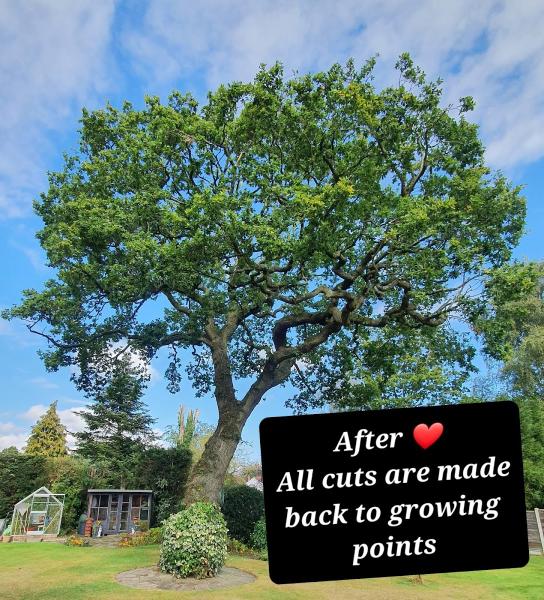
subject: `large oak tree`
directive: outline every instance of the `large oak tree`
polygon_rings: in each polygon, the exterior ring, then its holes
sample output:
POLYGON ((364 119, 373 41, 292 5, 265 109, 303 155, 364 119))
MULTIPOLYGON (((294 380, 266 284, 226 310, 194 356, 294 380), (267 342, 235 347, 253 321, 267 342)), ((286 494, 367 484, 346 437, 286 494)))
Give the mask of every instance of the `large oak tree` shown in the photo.
MULTIPOLYGON (((486 166, 476 126, 464 118, 473 101, 468 97, 451 106, 442 105, 440 81, 429 81, 405 54, 398 60, 398 84, 378 91, 372 81, 374 60, 357 69, 352 62, 321 73, 285 78, 281 65, 260 69, 253 82, 222 85, 201 106, 192 96, 173 93, 166 104, 151 96, 140 111, 130 104, 83 113, 79 152, 65 158, 64 169, 49 176, 49 189, 34 206, 45 225, 38 235, 56 275, 41 291, 26 290, 21 304, 5 314, 26 319, 29 327, 49 341, 43 356, 48 369, 77 364, 76 384, 87 390, 105 383, 114 354, 130 351, 150 360, 162 347, 170 348, 169 385, 175 391, 185 370, 186 356, 193 358, 186 368, 198 395, 214 391, 219 415, 217 426, 192 474, 186 500, 218 499, 223 479, 248 417, 270 389, 290 381, 298 389, 292 401, 302 406, 338 395, 365 405, 380 400, 380 391, 391 389, 391 375, 414 371, 406 358, 415 354, 418 371, 411 383, 412 393, 425 374, 420 365, 429 363, 439 373, 441 351, 449 364, 465 368, 462 340, 449 324, 452 318, 472 321, 486 292, 480 281, 488 271, 505 263, 523 228, 524 204, 518 189, 486 166), (386 377, 366 389, 373 363, 388 357, 387 343, 392 352, 404 347, 397 362, 389 360, 386 377)), ((410 402, 423 401, 415 392, 410 402)))

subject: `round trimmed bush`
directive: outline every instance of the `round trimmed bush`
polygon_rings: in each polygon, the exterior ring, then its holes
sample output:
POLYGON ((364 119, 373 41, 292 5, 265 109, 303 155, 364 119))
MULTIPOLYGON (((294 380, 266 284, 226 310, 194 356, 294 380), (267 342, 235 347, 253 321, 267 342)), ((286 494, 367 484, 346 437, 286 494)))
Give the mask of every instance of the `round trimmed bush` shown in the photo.
POLYGON ((222 510, 226 520, 230 537, 242 542, 248 546, 251 542, 251 537, 256 523, 264 514, 264 498, 262 492, 254 488, 244 485, 225 488, 222 510))
POLYGON ((161 547, 159 565, 162 570, 181 578, 190 577, 203 578, 215 576, 224 565, 227 554, 227 530, 224 517, 216 506, 210 503, 199 502, 190 505, 182 511, 171 516, 165 521, 163 531, 163 539, 161 547))

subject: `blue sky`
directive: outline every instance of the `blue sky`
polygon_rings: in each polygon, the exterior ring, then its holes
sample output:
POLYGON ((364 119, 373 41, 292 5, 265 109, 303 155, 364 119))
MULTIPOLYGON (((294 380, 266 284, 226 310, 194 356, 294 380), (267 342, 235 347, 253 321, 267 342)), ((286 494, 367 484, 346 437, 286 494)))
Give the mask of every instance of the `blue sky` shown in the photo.
MULTIPOLYGON (((34 236, 41 224, 31 210, 32 199, 46 188, 46 172, 59 167, 63 152, 74 148, 81 107, 99 108, 108 101, 118 106, 125 98, 140 106, 145 93, 165 97, 173 88, 191 92, 199 98, 222 81, 250 79, 260 63, 284 62, 287 72, 317 70, 353 56, 358 63, 378 52, 377 85, 387 84, 394 75, 392 67, 398 54, 407 50, 428 74, 445 79, 445 101, 472 94, 478 105, 473 117, 480 125, 490 165, 505 172, 515 182, 524 185, 528 204, 527 232, 514 255, 519 258, 543 259, 544 207, 540 194, 544 187, 544 9, 539 1, 499 2, 493 0, 445 2, 430 0, 408 1, 262 1, 254 4, 243 0, 190 2, 87 0, 0 0, 0 265, 2 276, 0 307, 18 302, 22 288, 39 287, 49 275, 41 249, 34 236)), ((69 381, 70 372, 47 373, 37 355, 41 342, 19 323, 0 321, 0 447, 24 445, 29 428, 52 400, 58 400, 61 418, 72 432, 82 426, 74 411, 84 406, 83 398, 69 381)), ((166 361, 160 357, 152 366, 152 379, 145 398, 160 430, 174 422, 178 404, 200 408, 203 420, 213 424, 216 413, 212 400, 196 401, 187 383, 176 397, 169 394, 162 381, 166 361)), ((282 404, 286 392, 276 388, 258 408, 246 426, 243 437, 254 445, 250 453, 258 453, 258 422, 267 415, 289 414, 282 404)))

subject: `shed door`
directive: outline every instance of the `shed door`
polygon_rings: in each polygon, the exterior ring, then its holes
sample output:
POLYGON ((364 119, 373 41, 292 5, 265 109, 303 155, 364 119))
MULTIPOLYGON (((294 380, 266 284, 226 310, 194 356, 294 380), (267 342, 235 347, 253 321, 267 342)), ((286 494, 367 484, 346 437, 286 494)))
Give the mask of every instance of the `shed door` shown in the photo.
POLYGON ((106 529, 108 533, 117 533, 119 525, 119 495, 117 494, 110 495, 109 513, 109 517, 108 522, 105 529, 106 529))
POLYGON ((119 504, 121 508, 120 515, 118 531, 123 532, 129 531, 130 523, 131 498, 131 494, 127 493, 119 494, 119 504))

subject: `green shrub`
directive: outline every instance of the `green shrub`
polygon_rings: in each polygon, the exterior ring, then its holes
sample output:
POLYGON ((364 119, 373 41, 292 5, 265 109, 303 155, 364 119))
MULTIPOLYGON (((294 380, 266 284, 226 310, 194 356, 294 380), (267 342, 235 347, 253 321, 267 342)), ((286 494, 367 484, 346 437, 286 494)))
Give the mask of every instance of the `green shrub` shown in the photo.
MULTIPOLYGON (((91 488, 119 488, 119 474, 113 466, 107 462, 94 461, 74 455, 52 458, 28 455, 19 452, 13 447, 0 452, 0 519, 10 515, 15 504, 29 494, 45 484, 53 493, 64 493, 65 497, 61 531, 70 532, 77 528, 79 516, 87 510, 87 490, 91 488)), ((191 462, 191 452, 182 448, 151 448, 143 452, 134 466, 128 487, 153 489, 154 490, 152 523, 158 523, 179 510, 191 462)))
POLYGON ((228 538, 227 547, 228 553, 244 557, 249 558, 260 560, 268 560, 268 555, 266 549, 260 550, 252 548, 233 538, 228 538))
POLYGON ((227 550, 229 554, 233 554, 247 557, 254 558, 255 554, 254 550, 238 540, 234 538, 229 537, 227 543, 227 550))
POLYGON ((264 504, 263 493, 256 489, 245 485, 242 485, 225 488, 222 510, 226 520, 229 531, 229 535, 248 545, 251 543, 251 537, 256 523, 264 514, 264 504))
POLYGON ((265 518, 261 517, 256 523, 253 531, 251 537, 251 546, 259 550, 265 550, 267 547, 266 529, 266 525, 265 518))
POLYGON ((164 524, 164 535, 161 547, 159 564, 162 570, 173 574, 179 577, 191 577, 202 578, 215 576, 223 566, 227 555, 227 530, 224 517, 214 504, 199 502, 191 505, 180 512, 169 517, 164 524))
POLYGON ((164 531, 162 527, 157 527, 149 529, 146 533, 148 540, 148 544, 158 544, 162 543, 164 535, 164 531))
POLYGON ((150 448, 143 453, 135 470, 134 487, 154 490, 152 517, 152 525, 159 524, 171 515, 179 511, 191 465, 191 452, 184 448, 150 448))
POLYGON ((15 504, 47 482, 45 470, 47 459, 41 456, 33 456, 20 453, 15 449, 10 448, 0 452, 0 518, 10 516, 15 504))
POLYGON ((63 514, 61 528, 63 532, 71 531, 77 528, 80 515, 87 512, 87 489, 108 487, 107 468, 102 465, 93 465, 89 460, 73 456, 60 457, 47 459, 46 467, 47 487, 54 493, 65 493, 63 514))
POLYGON ((156 527, 143 532, 137 532, 133 535, 127 534, 122 535, 120 540, 117 546, 123 547, 127 547, 160 544, 163 539, 163 527, 156 527))
POLYGON ((137 520, 136 524, 139 532, 148 532, 149 530, 149 523, 146 521, 137 520))

